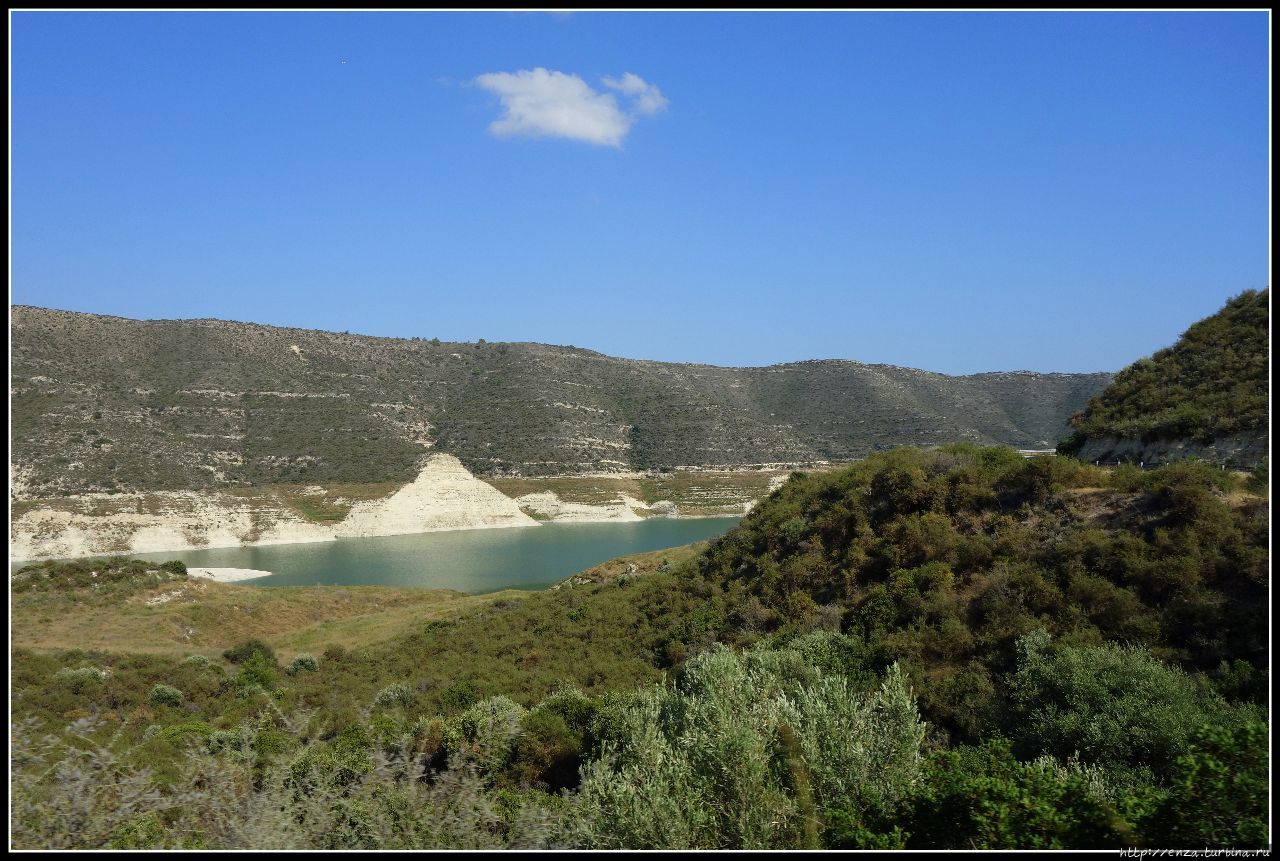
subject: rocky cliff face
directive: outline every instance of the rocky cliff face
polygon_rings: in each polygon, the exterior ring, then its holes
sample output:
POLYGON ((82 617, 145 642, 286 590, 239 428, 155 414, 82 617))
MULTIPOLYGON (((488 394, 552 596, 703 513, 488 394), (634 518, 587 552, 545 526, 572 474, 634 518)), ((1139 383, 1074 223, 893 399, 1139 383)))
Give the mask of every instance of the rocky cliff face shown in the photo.
POLYGON ((563 501, 554 492, 545 491, 518 496, 515 501, 522 510, 530 512, 539 519, 562 521, 588 521, 613 520, 638 521, 642 518, 638 511, 650 512, 651 506, 637 499, 624 495, 615 500, 601 504, 588 504, 563 501))

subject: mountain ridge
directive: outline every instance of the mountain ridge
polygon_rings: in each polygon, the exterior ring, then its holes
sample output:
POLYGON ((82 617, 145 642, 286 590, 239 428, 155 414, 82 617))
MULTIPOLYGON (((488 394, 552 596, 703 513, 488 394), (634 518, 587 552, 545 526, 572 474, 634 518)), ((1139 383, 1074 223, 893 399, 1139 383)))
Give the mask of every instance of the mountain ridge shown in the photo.
POLYGON ((11 306, 14 465, 32 496, 122 490, 201 489, 280 482, 410 482, 428 454, 451 453, 479 476, 534 476, 848 461, 896 445, 966 441, 1049 448, 1066 432, 1066 419, 1110 380, 1110 375, 997 371, 961 376, 846 360, 809 360, 749 369, 619 358, 573 346, 390 338, 221 320, 151 321, 26 306, 11 306))
POLYGON ((618 356, 581 346, 537 341, 449 341, 418 336, 394 336, 310 328, 210 317, 188 318, 137 318, 24 304, 11 304, 11 312, 43 312, 131 323, 214 324, 251 327, 286 332, 319 333, 394 342, 429 342, 438 340, 441 346, 475 346, 479 344, 491 346, 535 347, 565 350, 623 362, 643 362, 661 365, 673 365, 722 370, 756 370, 810 364, 848 364, 864 367, 917 372, 955 378, 968 378, 993 375, 1028 375, 1052 377, 1069 377, 1099 375, 1113 376, 1114 372, 1103 370, 1070 372, 1021 369, 1000 369, 957 374, 885 362, 870 362, 844 357, 825 357, 789 360, 762 365, 732 365, 693 361, 677 361, 618 356))

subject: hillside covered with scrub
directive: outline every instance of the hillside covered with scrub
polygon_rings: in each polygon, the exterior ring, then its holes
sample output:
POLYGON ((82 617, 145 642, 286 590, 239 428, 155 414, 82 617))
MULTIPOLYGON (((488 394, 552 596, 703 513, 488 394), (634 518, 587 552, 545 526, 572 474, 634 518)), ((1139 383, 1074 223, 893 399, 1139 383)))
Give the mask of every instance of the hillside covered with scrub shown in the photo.
MULTIPOLYGON (((249 641, 179 654, 18 648, 13 655, 13 837, 15 846, 273 848, 949 848, 1260 847, 1268 845, 1268 512, 1264 486, 1201 464, 1105 470, 1061 456, 1026 460, 1010 449, 954 445, 931 451, 899 449, 829 473, 794 475, 724 536, 697 553, 651 554, 606 576, 576 578, 561 589, 469 606, 378 641, 294 652, 271 642, 249 641)), ((184 576, 140 564, 135 581, 111 575, 114 598, 92 598, 83 570, 48 561, 18 574, 24 614, 96 600, 138 600, 184 576)))
POLYGON ((1230 300, 1221 311, 1189 327, 1176 344, 1130 365, 1070 420, 1074 433, 1063 442, 1060 450, 1087 459, 1157 462, 1190 455, 1231 466, 1253 468, 1267 455, 1269 372, 1269 289, 1247 291, 1230 300))
POLYGON ((849 460, 896 445, 968 441, 1047 449, 1066 432, 1066 419, 1109 381, 1109 374, 989 373, 957 377, 904 368, 844 361, 810 361, 760 368, 732 368, 618 359, 583 349, 526 343, 443 343, 435 339, 392 339, 211 320, 143 321, 20 306, 12 308, 12 455, 24 499, 88 492, 205 489, 250 485, 404 483, 413 479, 426 452, 451 453, 480 476, 534 476, 849 460))

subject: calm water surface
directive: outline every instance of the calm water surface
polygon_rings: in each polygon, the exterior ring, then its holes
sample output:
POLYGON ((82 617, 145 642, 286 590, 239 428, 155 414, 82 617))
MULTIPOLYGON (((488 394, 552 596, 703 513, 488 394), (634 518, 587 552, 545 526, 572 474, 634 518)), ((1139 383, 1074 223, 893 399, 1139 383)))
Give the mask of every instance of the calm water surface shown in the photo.
POLYGON ((653 518, 637 522, 564 524, 546 523, 534 527, 467 530, 286 545, 130 554, 131 558, 159 561, 179 559, 189 566, 233 567, 272 571, 272 576, 239 582, 263 586, 334 585, 374 585, 450 589, 477 594, 512 588, 530 590, 543 589, 582 570, 614 557, 682 545, 720 535, 737 523, 738 517, 681 519, 653 518))

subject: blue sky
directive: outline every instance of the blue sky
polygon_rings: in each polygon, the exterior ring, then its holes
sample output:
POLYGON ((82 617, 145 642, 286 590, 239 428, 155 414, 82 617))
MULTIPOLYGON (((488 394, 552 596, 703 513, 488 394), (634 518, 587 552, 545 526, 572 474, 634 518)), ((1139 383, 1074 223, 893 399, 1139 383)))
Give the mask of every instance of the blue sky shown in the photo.
POLYGON ((12 13, 11 302, 140 318, 212 317, 388 336, 571 344, 618 356, 737 365, 841 357, 949 372, 1115 370, 1165 345, 1236 293, 1269 284, 1268 18, 1264 13, 910 14, 12 13))

